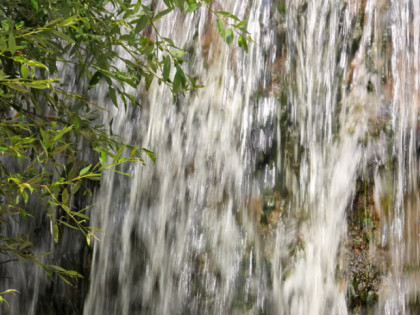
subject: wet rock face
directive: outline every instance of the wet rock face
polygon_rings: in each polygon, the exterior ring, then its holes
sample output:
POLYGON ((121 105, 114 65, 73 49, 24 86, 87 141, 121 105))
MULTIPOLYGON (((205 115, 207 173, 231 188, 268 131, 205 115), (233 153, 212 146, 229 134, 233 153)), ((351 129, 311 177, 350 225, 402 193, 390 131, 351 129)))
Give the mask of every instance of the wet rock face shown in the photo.
POLYGON ((375 209, 372 193, 372 190, 367 183, 360 183, 360 188, 351 207, 348 211, 348 232, 344 247, 344 267, 341 275, 347 284, 347 302, 349 311, 358 314, 365 314, 378 301, 378 293, 387 268, 385 261, 381 258, 385 249, 380 248, 379 238, 379 217, 375 209))
POLYGON ((354 311, 371 306, 378 300, 378 292, 381 281, 381 272, 369 254, 369 246, 367 233, 357 227, 352 227, 352 229, 349 233, 349 259, 348 266, 346 271, 348 275, 348 300, 349 308, 354 311))

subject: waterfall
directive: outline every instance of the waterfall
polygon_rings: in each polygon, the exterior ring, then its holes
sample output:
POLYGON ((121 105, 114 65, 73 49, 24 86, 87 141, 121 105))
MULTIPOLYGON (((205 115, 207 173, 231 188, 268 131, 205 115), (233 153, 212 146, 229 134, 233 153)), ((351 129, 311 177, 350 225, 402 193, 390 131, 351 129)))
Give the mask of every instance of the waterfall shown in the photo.
MULTIPOLYGON (((174 99, 168 88, 153 81, 150 89, 128 90, 139 99, 142 106, 124 109, 109 105, 102 118, 106 125, 113 119, 113 133, 122 135, 125 141, 150 149, 158 154, 155 165, 122 165, 121 171, 131 173, 130 177, 112 172, 105 173, 93 202, 91 225, 104 231, 93 243, 91 258, 79 244, 71 248, 72 256, 81 255, 90 269, 88 293, 84 297, 83 314, 371 314, 410 314, 420 311, 420 230, 418 109, 420 100, 420 3, 416 0, 280 0, 236 1, 213 1, 210 8, 229 11, 248 21, 247 28, 257 44, 250 44, 248 54, 235 45, 229 46, 219 37, 215 18, 204 6, 191 15, 176 10, 165 16, 156 26, 162 36, 170 38, 187 52, 190 62, 185 68, 204 88, 174 99)), ((11 299, 11 309, 19 313, 36 314, 38 298, 51 290, 41 273, 20 265, 13 269, 17 282, 7 280, 8 286, 30 284, 32 296, 19 305, 18 296, 11 299)), ((100 104, 110 103, 100 86, 95 97, 100 104)), ((70 247, 72 241, 64 236, 64 241, 70 247)))
POLYGON ((228 9, 241 16, 249 9, 248 28, 259 45, 251 47, 247 55, 237 48, 231 49, 219 39, 214 19, 208 20, 208 12, 204 7, 194 16, 175 13, 170 17, 169 24, 161 25, 161 32, 183 46, 192 45, 194 66, 189 70, 199 77, 199 82, 206 82, 206 88, 194 95, 187 96, 174 104, 168 90, 154 85, 144 103, 146 108, 138 113, 129 113, 134 119, 130 121, 124 113, 117 116, 121 127, 120 132, 157 152, 158 158, 156 165, 145 168, 132 168, 133 177, 129 179, 115 179, 115 175, 110 175, 98 196, 97 219, 96 225, 105 228, 106 235, 94 252, 93 266, 100 266, 101 272, 91 274, 92 289, 85 304, 85 314, 102 314, 107 311, 129 313, 224 313, 231 309, 238 295, 245 300, 257 299, 257 305, 264 305, 266 287, 257 229, 247 213, 250 196, 264 181, 270 186, 274 185, 276 169, 274 165, 266 165, 259 181, 254 180, 256 152, 263 154, 273 145, 276 131, 275 121, 277 106, 272 93, 260 98, 255 96, 256 86, 266 84, 266 72, 275 57, 274 31, 270 29, 272 14, 271 3, 255 3, 248 8, 239 2, 228 9))
POLYGON ((121 313, 126 314, 258 314, 347 314, 362 308, 378 313, 403 314, 416 305, 418 271, 409 271, 419 266, 418 234, 419 230, 418 200, 417 119, 419 95, 419 4, 415 1, 361 1, 301 0, 297 1, 234 3, 227 9, 248 21, 248 29, 257 43, 247 54, 218 40, 213 18, 203 7, 194 15, 172 14, 159 30, 189 51, 193 62, 189 70, 207 86, 196 94, 181 97, 175 104, 166 88, 155 85, 143 100, 143 109, 115 113, 120 132, 130 140, 156 151, 158 158, 155 166, 130 167, 131 179, 110 174, 103 180, 94 213, 95 225, 104 229, 106 234, 94 246, 90 291, 85 303, 85 314, 121 313), (358 200, 364 199, 363 224, 354 224, 358 200))

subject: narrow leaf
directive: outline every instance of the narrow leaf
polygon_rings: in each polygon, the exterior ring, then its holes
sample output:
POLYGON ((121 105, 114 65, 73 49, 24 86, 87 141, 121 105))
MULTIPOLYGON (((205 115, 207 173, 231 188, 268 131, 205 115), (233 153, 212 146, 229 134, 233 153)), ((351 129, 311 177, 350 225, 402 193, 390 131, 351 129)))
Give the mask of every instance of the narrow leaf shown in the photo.
POLYGON ((184 8, 184 4, 186 0, 173 0, 173 1, 175 5, 176 6, 180 9, 183 10, 184 8))
POLYGON ((25 58, 21 56, 15 56, 17 57, 13 57, 13 60, 27 65, 33 67, 33 66, 46 69, 48 70, 48 67, 43 64, 40 62, 34 60, 30 60, 25 58))
POLYGON ((88 165, 88 166, 84 168, 80 171, 79 176, 83 176, 84 175, 90 170, 91 166, 92 165, 88 165))
POLYGON ((189 4, 189 6, 187 10, 187 12, 194 12, 200 8, 201 4, 197 3, 191 3, 193 4, 189 4))
POLYGON ((27 79, 29 75, 29 70, 27 66, 23 64, 21 66, 21 74, 22 78, 27 79))
POLYGON ((233 19, 237 21, 240 21, 238 17, 237 17, 233 14, 229 12, 225 11, 216 11, 216 13, 220 14, 220 15, 228 17, 233 19))
POLYGON ((100 154, 100 155, 99 159, 102 166, 105 166, 106 160, 106 153, 105 151, 101 151, 100 154))
POLYGON ((102 76, 102 73, 99 71, 97 71, 92 77, 90 80, 88 87, 88 89, 90 89, 94 87, 100 80, 102 76))
POLYGON ((28 196, 27 191, 23 191, 22 194, 22 195, 24 199, 25 205, 28 201, 28 196))
POLYGON ((148 150, 143 148, 142 150, 147 154, 154 164, 156 161, 156 156, 154 152, 148 150))
POLYGON ((173 85, 173 92, 176 93, 184 89, 186 81, 185 75, 182 69, 178 66, 177 65, 177 70, 174 78, 173 85))
POLYGON ((54 226, 53 230, 53 234, 54 242, 57 243, 58 241, 59 233, 59 229, 57 223, 55 223, 54 226))
POLYGON ((169 79, 170 70, 171 66, 171 60, 169 56, 165 56, 163 62, 163 70, 162 72, 163 80, 166 81, 169 79))
POLYGON ((10 51, 12 55, 16 52, 17 48, 16 47, 16 43, 14 35, 12 30, 10 30, 8 42, 8 46, 9 50, 10 51))
POLYGON ((118 107, 117 96, 116 98, 116 93, 115 89, 110 87, 108 90, 108 94, 112 101, 115 106, 118 107))
POLYGON ((69 194, 67 188, 64 188, 62 192, 62 203, 63 203, 67 205, 69 201, 69 194))
POLYGON ((248 51, 248 47, 246 39, 241 35, 239 35, 238 40, 238 44, 241 48, 242 46, 247 53, 248 51))
POLYGON ((82 182, 81 180, 77 181, 73 186, 71 192, 72 195, 76 194, 76 192, 80 189, 82 182))
POLYGON ((37 12, 39 8, 38 1, 36 0, 31 0, 31 4, 32 6, 35 10, 37 12))
POLYGON ((132 22, 136 22, 135 32, 138 33, 140 33, 150 22, 149 18, 145 15, 142 15, 140 18, 132 22))
POLYGON ((3 84, 13 89, 23 93, 27 93, 28 91, 28 90, 24 88, 24 87, 20 85, 7 83, 8 84, 3 84))
POLYGON ((7 22, 3 20, 1 22, 2 28, 4 31, 8 31, 9 30, 9 26, 7 22))
POLYGON ((228 29, 226 32, 226 37, 225 39, 228 45, 230 46, 232 44, 234 36, 233 31, 232 29, 228 29))
POLYGON ((69 43, 74 43, 74 41, 71 37, 66 34, 56 30, 51 30, 52 33, 58 37, 59 37, 69 43))
POLYGON ((242 21, 234 25, 234 27, 240 27, 246 24, 247 22, 248 24, 248 20, 242 20, 242 21))
POLYGON ((174 49, 169 51, 172 56, 177 59, 181 59, 183 56, 187 54, 186 52, 180 49, 174 49))
POLYGON ((73 212, 72 214, 75 216, 88 220, 90 220, 90 218, 86 215, 80 212, 73 212))
POLYGON ((144 75, 146 86, 146 90, 148 90, 149 89, 154 77, 153 76, 151 73, 145 73, 144 75))
POLYGON ((159 12, 153 19, 153 21, 155 21, 159 19, 165 15, 171 12, 172 10, 173 12, 173 7, 171 7, 167 9, 159 12))
POLYGON ((218 19, 217 22, 217 27, 220 35, 224 40, 225 38, 225 29, 224 25, 222 21, 218 19))

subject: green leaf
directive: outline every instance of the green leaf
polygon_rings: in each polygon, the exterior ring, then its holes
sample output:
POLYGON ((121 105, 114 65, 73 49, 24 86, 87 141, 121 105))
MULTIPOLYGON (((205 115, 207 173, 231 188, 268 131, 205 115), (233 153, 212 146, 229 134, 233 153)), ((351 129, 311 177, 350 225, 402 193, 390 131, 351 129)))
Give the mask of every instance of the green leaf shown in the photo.
POLYGON ((217 21, 217 27, 220 35, 224 40, 225 38, 225 28, 223 23, 219 18, 217 21))
POLYGON ((34 189, 33 188, 29 183, 23 183, 20 185, 23 189, 28 188, 31 193, 32 193, 34 189))
POLYGON ((171 60, 169 56, 165 56, 163 62, 163 69, 162 73, 163 79, 164 81, 168 81, 170 73, 171 64, 171 60))
POLYGON ((27 191, 23 191, 22 194, 22 195, 24 199, 25 205, 28 201, 28 196, 27 191))
POLYGON ((141 1, 137 1, 137 3, 135 5, 133 9, 133 14, 137 13, 140 9, 141 7, 141 1))
POLYGON ((91 235, 89 232, 86 236, 86 241, 89 247, 90 245, 91 238, 90 240, 91 237, 91 235))
POLYGON ((13 32, 11 28, 9 35, 8 44, 9 51, 11 52, 12 56, 16 51, 17 50, 15 38, 13 32))
POLYGON ((102 76, 102 73, 99 71, 97 71, 92 77, 90 80, 88 87, 88 90, 94 87, 100 80, 102 76))
POLYGON ((72 229, 77 230, 78 230, 78 228, 73 226, 66 222, 61 220, 57 220, 58 223, 59 221, 59 223, 64 225, 72 229))
POLYGON ((63 268, 59 266, 55 265, 49 265, 47 266, 51 268, 49 269, 60 272, 65 273, 68 271, 63 268))
POLYGON ((67 205, 69 201, 69 194, 67 188, 64 188, 62 192, 62 203, 63 203, 67 205))
POLYGON ((234 27, 240 27, 246 24, 247 22, 248 24, 248 20, 242 20, 242 21, 234 25, 234 27))
POLYGON ((39 8, 38 1, 36 0, 31 0, 31 4, 32 6, 35 10, 37 12, 39 8))
POLYGON ((150 22, 149 18, 145 15, 143 15, 138 19, 133 21, 133 23, 136 23, 135 31, 136 33, 140 33, 150 22))
POLYGON ((164 39, 170 46, 175 47, 176 47, 172 39, 164 37, 161 38, 164 39))
POLYGON ((173 92, 175 93, 179 92, 183 89, 185 88, 186 82, 186 78, 184 73, 181 67, 177 66, 177 70, 174 78, 173 85, 173 92))
POLYGON ((19 250, 21 250, 21 251, 26 248, 30 246, 33 246, 33 243, 32 242, 27 240, 28 241, 26 241, 20 245, 19 246, 19 250))
POLYGON ((67 133, 73 129, 73 126, 71 125, 69 126, 68 126, 62 129, 57 131, 57 133, 60 137, 58 138, 57 139, 61 138, 62 134, 63 136, 66 132, 67 133))
POLYGON ((108 94, 112 101, 115 106, 118 107, 117 97, 116 96, 116 92, 114 88, 110 87, 108 90, 108 94))
POLYGON ((231 18, 237 21, 240 21, 238 17, 237 17, 231 13, 226 11, 216 11, 216 13, 221 15, 224 16, 231 18))
POLYGON ((79 176, 82 176, 86 174, 90 169, 92 165, 88 165, 88 166, 84 168, 80 171, 79 176))
POLYGON ((123 172, 116 170, 112 170, 115 172, 119 174, 121 174, 127 176, 127 177, 131 177, 131 174, 123 172))
POLYGON ((146 86, 146 90, 148 90, 149 89, 154 77, 151 73, 145 73, 144 75, 146 86))
POLYGON ((87 174, 86 177, 91 180, 100 180, 102 176, 101 175, 100 173, 90 173, 92 174, 87 174))
POLYGON ((168 7, 172 7, 173 3, 172 5, 173 0, 163 0, 166 6, 168 7))
POLYGON ((46 66, 40 62, 34 60, 30 60, 25 58, 21 56, 15 56, 17 57, 13 57, 13 60, 17 62, 25 64, 29 66, 33 67, 33 66, 46 69, 47 70, 49 70, 47 66, 46 66))
POLYGON ((156 157, 155 153, 144 148, 142 150, 147 154, 154 164, 156 161, 156 157))
POLYGON ((20 179, 14 177, 10 177, 9 179, 8 177, 8 182, 12 181, 16 183, 18 185, 22 184, 21 183, 20 179))
POLYGON ((64 20, 64 17, 60 17, 56 19, 54 19, 46 24, 45 27, 47 28, 48 26, 48 28, 53 26, 53 25, 58 23, 59 22, 64 20))
POLYGON ((189 4, 189 6, 187 10, 187 12, 194 12, 200 8, 201 6, 201 4, 199 3, 191 3, 193 4, 189 4))
POLYGON ((23 93, 28 93, 29 91, 25 88, 22 86, 17 84, 13 84, 7 83, 8 84, 3 84, 13 89, 23 93))
POLYGON ((101 233, 103 233, 103 231, 97 228, 93 227, 86 227, 89 229, 100 232, 101 233))
POLYGON ((248 47, 246 39, 241 35, 239 35, 238 39, 238 43, 239 47, 243 47, 247 53, 248 51, 248 47))
POLYGON ((24 64, 22 64, 21 66, 21 70, 20 68, 22 78, 27 79, 29 75, 29 71, 28 67, 24 64))
POLYGON ((8 31, 9 30, 9 26, 7 22, 3 20, 1 22, 2 28, 4 31, 8 31))
POLYGON ((77 181, 73 186, 71 191, 71 195, 72 195, 76 194, 79 189, 80 189, 82 182, 81 180, 77 181))
POLYGON ((225 39, 228 45, 230 46, 232 44, 234 36, 233 31, 232 29, 228 29, 226 32, 226 37, 225 39))
POLYGON ((70 43, 75 43, 75 42, 71 37, 64 33, 56 30, 51 30, 52 33, 58 37, 59 37, 70 43))
POLYGON ((22 85, 32 88, 37 89, 46 89, 50 88, 50 85, 47 83, 42 83, 26 82, 21 82, 22 85))
POLYGON ((54 224, 53 233, 53 238, 55 243, 58 243, 59 231, 59 229, 57 223, 54 224))
POLYGON ((187 76, 191 84, 191 86, 195 87, 196 86, 196 82, 194 78, 191 76, 187 74, 187 76))
POLYGON ((90 218, 86 215, 80 212, 72 212, 73 215, 87 220, 90 220, 90 218))
POLYGON ((173 0, 174 3, 176 7, 177 7, 182 10, 184 9, 184 3, 187 1, 185 0, 173 0))
POLYGON ((100 155, 99 159, 102 166, 105 166, 106 162, 106 153, 105 151, 102 151, 101 150, 100 155))
POLYGON ((250 34, 249 33, 246 28, 242 27, 238 27, 239 30, 246 34, 250 34))
POLYGON ((27 215, 27 212, 22 209, 19 209, 20 214, 21 214, 23 219, 26 219, 27 215))
POLYGON ((57 24, 57 27, 65 27, 75 24, 80 19, 76 16, 72 16, 68 18, 61 22, 57 24))
POLYGON ((165 15, 173 11, 173 7, 171 7, 169 8, 159 12, 153 19, 153 21, 155 21, 159 19, 165 15))
MULTIPOLYGON (((6 41, 3 37, 0 36, 0 53, 7 51, 8 49, 6 41)), ((1 79, 2 78, 6 76, 4 74, 2 70, 1 73, 2 71, 1 75, 1 79)))
POLYGON ((188 53, 180 49, 173 49, 169 51, 172 56, 177 59, 182 59, 183 56, 187 54, 188 53))

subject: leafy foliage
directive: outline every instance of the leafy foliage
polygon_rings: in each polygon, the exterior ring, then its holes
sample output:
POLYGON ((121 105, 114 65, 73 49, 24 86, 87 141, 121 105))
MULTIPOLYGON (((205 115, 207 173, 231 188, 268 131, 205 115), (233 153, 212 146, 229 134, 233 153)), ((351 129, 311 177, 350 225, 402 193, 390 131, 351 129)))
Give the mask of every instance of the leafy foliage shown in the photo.
POLYGON ((245 22, 228 12, 211 10, 206 1, 184 0, 164 0, 166 8, 160 12, 139 2, 123 0, 4 0, 0 5, 0 200, 0 254, 34 262, 51 276, 53 272, 69 284, 69 278, 82 276, 76 272, 52 265, 45 265, 38 260, 46 253, 36 255, 30 250, 34 247, 29 233, 10 237, 5 232, 6 226, 17 217, 26 218, 34 216, 42 208, 49 220, 51 233, 54 242, 58 242, 60 228, 65 227, 79 230, 86 238, 88 245, 96 229, 88 225, 89 219, 85 209, 77 209, 73 200, 76 193, 90 194, 89 182, 100 180, 103 170, 114 170, 117 165, 129 162, 145 164, 144 155, 155 161, 154 153, 146 149, 124 143, 112 133, 112 120, 109 126, 97 124, 95 119, 103 108, 87 99, 87 91, 101 84, 107 91, 107 95, 115 106, 139 106, 138 100, 127 91, 126 87, 148 90, 153 80, 167 85, 174 95, 202 87, 190 76, 185 73, 182 67, 187 53, 176 46, 171 39, 161 37, 154 23, 176 9, 191 13, 205 5, 217 18, 217 26, 221 36, 230 46, 234 40, 234 29, 238 36, 238 45, 247 49, 245 22), (73 87, 58 77, 65 70, 76 74, 80 85, 73 87), (96 162, 88 161, 80 154, 80 142, 96 154, 96 162), (42 206, 31 207, 35 201, 42 206), (226 20, 232 20, 235 24, 229 24, 226 20), (125 67, 116 67, 119 62, 125 67))

